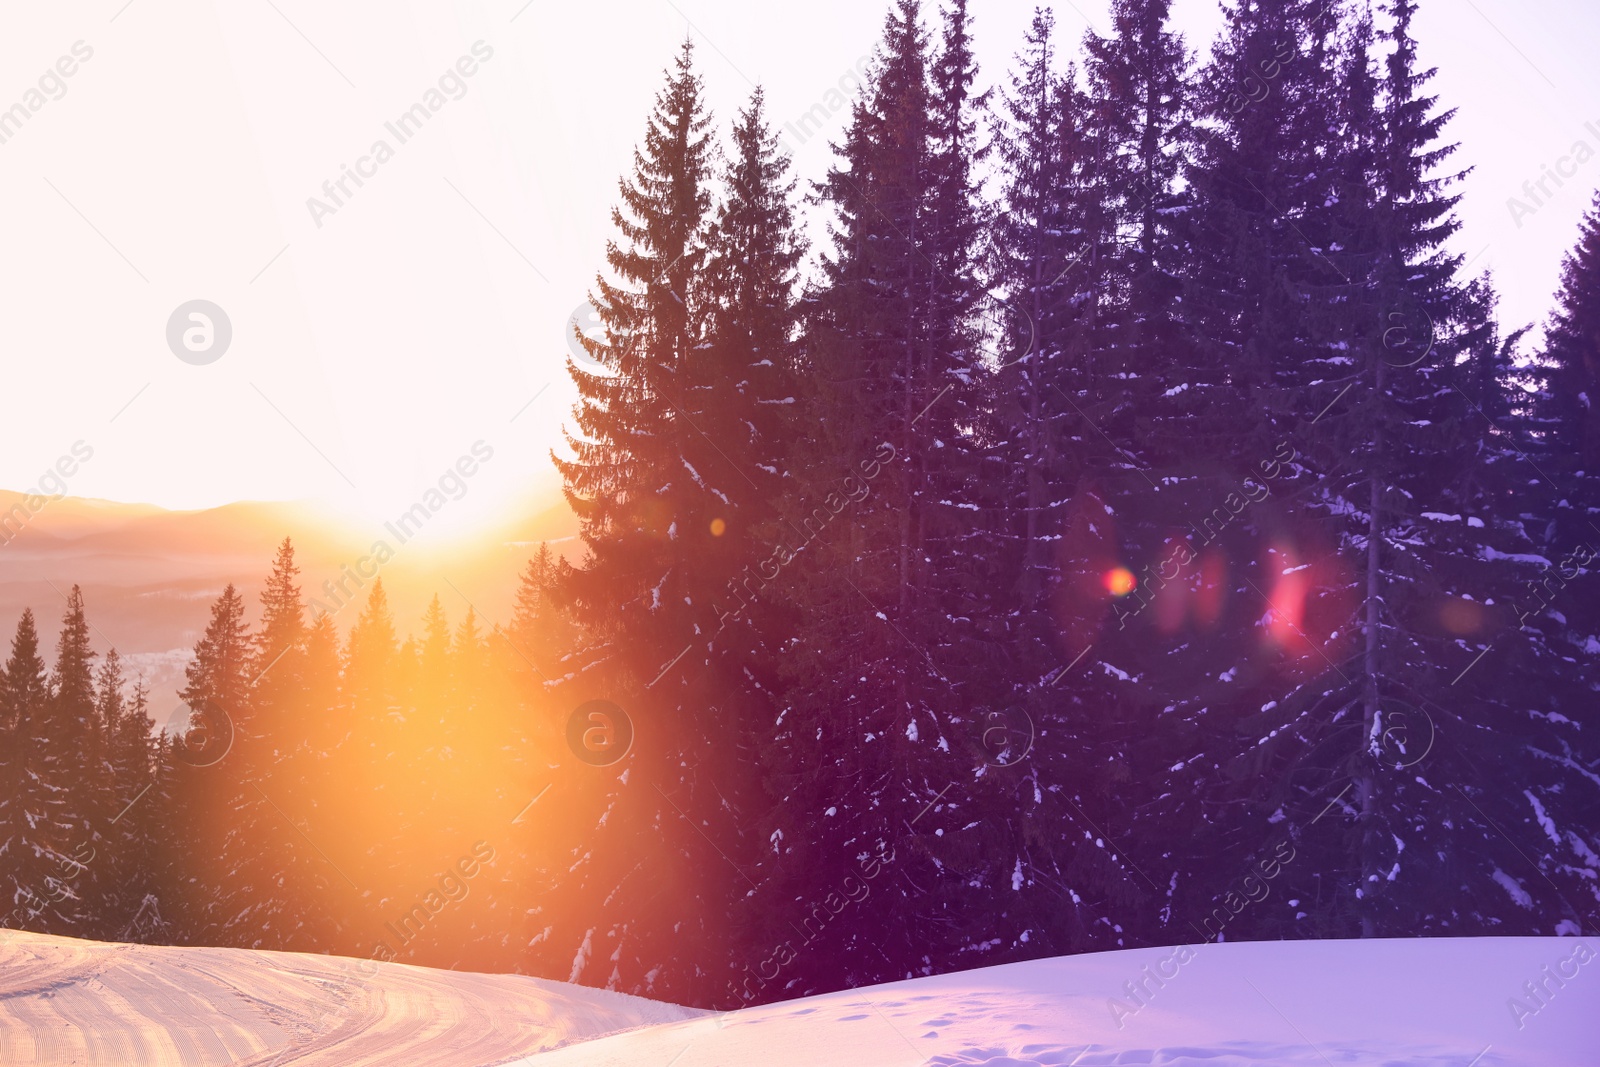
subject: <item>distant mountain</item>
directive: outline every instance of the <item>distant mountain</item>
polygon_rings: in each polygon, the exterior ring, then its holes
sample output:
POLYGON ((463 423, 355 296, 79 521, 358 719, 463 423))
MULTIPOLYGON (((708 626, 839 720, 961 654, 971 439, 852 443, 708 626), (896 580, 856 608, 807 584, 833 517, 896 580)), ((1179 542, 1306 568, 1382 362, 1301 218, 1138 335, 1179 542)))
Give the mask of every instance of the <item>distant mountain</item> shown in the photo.
POLYGON ((348 631, 371 584, 374 563, 363 563, 376 540, 385 540, 395 554, 376 571, 388 593, 401 636, 414 629, 429 598, 437 592, 454 622, 472 605, 490 624, 507 620, 519 572, 541 541, 560 551, 577 551, 577 519, 561 499, 531 501, 518 518, 483 529, 465 541, 400 540, 380 523, 361 525, 312 503, 243 501, 205 510, 171 511, 153 505, 64 497, 31 509, 26 494, 0 490, 0 624, 6 644, 23 607, 32 607, 50 649, 70 585, 82 586, 98 652, 114 646, 150 687, 158 725, 178 711, 184 664, 206 621, 210 602, 232 581, 253 607, 277 545, 285 535, 294 540, 305 595, 327 604, 341 630, 348 631), (327 594, 324 585, 356 573, 358 563, 369 576, 344 578, 344 593, 327 594))

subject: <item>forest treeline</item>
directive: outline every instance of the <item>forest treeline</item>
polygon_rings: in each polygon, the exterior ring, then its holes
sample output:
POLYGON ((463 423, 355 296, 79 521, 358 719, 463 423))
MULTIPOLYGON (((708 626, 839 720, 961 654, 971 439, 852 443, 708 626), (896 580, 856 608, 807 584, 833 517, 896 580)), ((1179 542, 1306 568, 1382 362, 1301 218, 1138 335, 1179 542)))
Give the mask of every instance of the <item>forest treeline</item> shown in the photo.
POLYGON ((4 671, 0 889, 30 928, 137 939, 340 951, 529 972, 714 1008, 1063 952, 1209 939, 1593 933, 1600 897, 1599 673, 1600 203, 1584 222, 1541 341, 1497 317, 1494 285, 1451 250, 1461 173, 1412 35, 1416 1, 1237 0, 1204 56, 1170 27, 1168 0, 1112 0, 1111 33, 1071 44, 1041 9, 1002 84, 980 95, 966 0, 896 0, 827 175, 803 186, 781 151, 758 88, 719 140, 688 42, 667 73, 621 193, 592 299, 602 325, 570 368, 581 399, 557 464, 582 525, 582 560, 532 560, 505 627, 431 608, 418 640, 400 641, 378 584, 347 638, 306 613, 286 542, 250 626, 234 589, 216 603, 184 696, 230 723, 226 756, 209 766, 150 730, 146 702, 107 654, 96 671, 76 593, 50 670, 26 615, 4 671), (606 767, 574 757, 569 716, 588 701, 608 700, 632 720, 632 748, 606 767), (805 246, 802 214, 827 218, 825 247, 805 246))

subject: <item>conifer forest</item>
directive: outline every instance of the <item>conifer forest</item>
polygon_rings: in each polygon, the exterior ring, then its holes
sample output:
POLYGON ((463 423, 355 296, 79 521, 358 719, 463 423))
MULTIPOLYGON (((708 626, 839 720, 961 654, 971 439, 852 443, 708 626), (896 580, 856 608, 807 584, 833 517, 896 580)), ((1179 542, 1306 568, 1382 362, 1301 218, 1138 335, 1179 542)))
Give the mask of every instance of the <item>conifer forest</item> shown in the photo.
POLYGON ((1189 40, 1172 26, 1169 0, 1111 0, 1107 34, 1038 9, 1007 70, 979 70, 969 0, 883 0, 882 30, 820 173, 798 173, 761 87, 727 116, 707 106, 707 51, 688 40, 666 63, 649 111, 610 118, 638 129, 588 295, 597 324, 555 338, 579 398, 551 455, 581 539, 527 548, 511 615, 493 620, 443 589, 420 618, 392 611, 381 577, 335 622, 285 537, 256 588, 228 587, 198 612, 182 733, 95 629, 95 604, 76 587, 13 620, 0 678, 0 926, 113 941, 303 951, 534 975, 717 1010, 1045 956, 1201 942, 1594 933, 1600 897, 1600 197, 1575 233, 1544 322, 1506 321, 1493 278, 1457 249, 1463 177, 1451 117, 1412 35, 1419 0, 1227 0, 1216 40, 1189 40))

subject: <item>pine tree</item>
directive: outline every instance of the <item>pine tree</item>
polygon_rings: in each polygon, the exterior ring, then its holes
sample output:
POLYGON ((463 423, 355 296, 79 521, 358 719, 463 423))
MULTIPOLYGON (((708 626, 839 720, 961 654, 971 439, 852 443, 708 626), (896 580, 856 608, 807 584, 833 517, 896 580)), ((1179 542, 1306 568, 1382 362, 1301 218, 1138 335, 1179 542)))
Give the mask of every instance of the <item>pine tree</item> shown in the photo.
POLYGON ((1106 183, 1113 199, 1121 245, 1121 272, 1135 324, 1159 312, 1162 298, 1172 296, 1182 253, 1168 219, 1183 208, 1179 186, 1188 117, 1186 77, 1189 59, 1181 36, 1170 27, 1170 0, 1113 0, 1110 12, 1113 35, 1103 38, 1091 31, 1086 34, 1088 93, 1092 101, 1094 136, 1105 156, 1106 183))
POLYGON ((301 827, 330 829, 338 824, 336 815, 315 787, 321 779, 322 752, 314 745, 306 723, 312 704, 305 682, 307 628, 293 544, 287 537, 280 543, 261 595, 262 615, 252 643, 250 736, 242 739, 232 771, 247 782, 239 838, 243 842, 273 841, 278 847, 239 857, 249 870, 262 908, 256 920, 272 933, 261 943, 280 948, 314 948, 330 943, 338 923, 326 907, 329 883, 344 881, 307 841, 315 839, 301 827))
MULTIPOLYGON (((401 814, 395 819, 401 840, 418 832, 413 801, 415 765, 409 743, 404 702, 409 695, 398 689, 395 670, 400 654, 386 591, 381 578, 372 585, 365 603, 349 634, 344 660, 343 689, 350 730, 341 758, 342 776, 349 784, 336 798, 339 806, 330 813, 329 826, 366 825, 377 810, 401 814)), ((365 861, 347 871, 363 888, 374 882, 383 887, 374 891, 380 901, 386 901, 403 883, 407 862, 423 850, 410 844, 388 848, 382 840, 365 841, 365 861)))
POLYGON ((1600 406, 1600 193, 1583 221, 1578 242, 1564 262, 1556 309, 1547 328, 1541 361, 1541 389, 1536 402, 1544 433, 1551 441, 1545 451, 1561 470, 1581 471, 1579 497, 1570 502, 1593 516, 1600 507, 1600 406))
POLYGON ((344 672, 345 688, 350 697, 353 713, 360 719, 368 721, 386 714, 395 696, 389 675, 398 654, 396 634, 381 577, 374 584, 358 619, 350 631, 344 672))
POLYGON ((581 437, 569 437, 573 459, 556 458, 569 501, 580 518, 592 561, 571 576, 571 593, 581 612, 613 614, 627 637, 625 655, 639 658, 621 669, 643 675, 624 684, 644 686, 694 633, 693 606, 684 603, 683 564, 710 533, 698 472, 686 464, 685 441, 694 431, 691 400, 702 318, 698 278, 704 254, 704 229, 710 206, 710 147, 700 79, 693 69, 691 44, 686 40, 665 88, 658 94, 642 148, 635 153, 634 175, 620 183, 622 206, 613 210, 613 222, 623 243, 608 242, 607 260, 618 282, 597 278, 596 306, 607 334, 603 340, 584 339, 585 347, 605 371, 593 373, 571 366, 581 397, 576 418, 581 437))
MULTIPOLYGON (((1331 127, 1321 107, 1308 107, 1281 145, 1284 160, 1268 176, 1283 190, 1295 238, 1282 237, 1280 274, 1238 284, 1235 298, 1274 343, 1256 381, 1265 425, 1292 438, 1292 458, 1271 461, 1295 496, 1261 506, 1238 533, 1256 534, 1260 565, 1240 568, 1255 602, 1222 623, 1232 662, 1224 676, 1231 700, 1202 688, 1176 705, 1188 750, 1160 787, 1172 806, 1189 807, 1192 840, 1210 852, 1248 856, 1286 838, 1301 858, 1284 878, 1283 899, 1301 901, 1299 914, 1282 902, 1226 936, 1542 929, 1580 922, 1579 882, 1558 873, 1588 846, 1548 829, 1551 845, 1530 864, 1496 828, 1571 827, 1573 784, 1539 752, 1577 751, 1564 717, 1525 707, 1530 682, 1557 669, 1546 638, 1527 627, 1512 640, 1504 604, 1538 554, 1512 500, 1532 473, 1507 436, 1471 397, 1485 381, 1478 364, 1496 346, 1482 296, 1456 278, 1461 260, 1445 249, 1455 229, 1453 175, 1437 173, 1453 148, 1438 141, 1448 115, 1421 91, 1432 72, 1418 69, 1410 27, 1415 4, 1393 3, 1381 74, 1370 70, 1371 24, 1357 19, 1342 50, 1323 59, 1342 86, 1331 127), (1514 764, 1527 792, 1479 787, 1491 762, 1514 764), (1492 646, 1504 646, 1495 674, 1455 685, 1492 646), (1242 658, 1252 618, 1265 626, 1268 640, 1242 658), (1324 128, 1340 132, 1338 144, 1307 154, 1324 128), (1535 899, 1548 926, 1527 926, 1535 899)), ((1177 896, 1174 909, 1212 934, 1227 868, 1213 867, 1177 896)), ((1201 208, 1220 191, 1201 185, 1201 208)))
POLYGON ((76 584, 70 589, 50 681, 50 696, 36 741, 40 749, 42 775, 63 787, 67 802, 64 814, 72 857, 63 869, 61 885, 69 895, 59 903, 64 911, 70 908, 75 930, 97 929, 105 920, 98 913, 105 865, 96 861, 110 848, 103 831, 113 811, 109 810, 111 781, 108 739, 96 711, 92 649, 81 589, 76 584))
POLYGON ((251 693, 255 661, 242 598, 231 582, 212 606, 210 618, 186 670, 186 684, 179 694, 191 713, 186 734, 171 739, 174 803, 188 814, 201 860, 181 882, 178 909, 189 917, 192 934, 203 943, 259 946, 264 925, 259 921, 267 905, 252 872, 262 852, 272 847, 263 840, 247 838, 261 827, 253 809, 259 798, 238 778, 222 769, 237 747, 255 739, 251 693))
POLYGON ((592 637, 570 690, 573 707, 592 697, 616 701, 633 720, 639 739, 624 768, 632 772, 602 798, 604 833, 577 847, 570 928, 562 933, 563 950, 581 957, 584 943, 613 963, 608 974, 573 963, 572 979, 671 998, 671 986, 652 985, 666 937, 710 938, 714 912, 701 893, 704 840, 689 822, 702 798, 688 795, 701 748, 694 740, 709 733, 704 651, 716 627, 715 596, 702 579, 714 549, 713 521, 726 513, 726 504, 707 485, 713 473, 705 468, 700 388, 712 373, 705 336, 704 261, 712 204, 711 141, 691 44, 686 41, 657 99, 631 174, 620 183, 622 203, 612 214, 619 237, 608 244, 607 260, 616 281, 599 278, 594 299, 606 336, 583 344, 604 370, 594 373, 571 367, 580 392, 576 435, 568 434, 573 458, 556 458, 568 499, 579 517, 588 559, 568 575, 565 597, 592 637), (673 810, 673 796, 689 806, 690 817, 673 810), (640 857, 655 858, 648 871, 640 857))
POLYGON ((1297 475, 1297 410, 1316 396, 1309 388, 1350 343, 1346 323, 1329 320, 1343 266, 1328 262, 1336 177, 1364 134, 1341 121, 1332 104, 1359 89, 1341 78, 1340 5, 1287 0, 1227 4, 1223 30, 1191 93, 1193 128, 1181 137, 1187 190, 1167 222, 1182 257, 1174 303, 1156 306, 1151 323, 1174 332, 1169 342, 1135 355, 1135 368, 1153 365, 1152 388, 1138 397, 1143 454, 1153 470, 1115 485, 1134 489, 1107 499, 1116 513, 1117 557, 1129 568, 1110 606, 1115 619, 1106 656, 1130 682, 1099 762, 1116 779, 1106 828, 1112 842, 1133 842, 1140 886, 1166 899, 1142 935, 1162 940, 1218 936, 1203 920, 1283 818, 1272 806, 1245 819, 1240 797, 1256 774, 1276 786, 1284 776, 1253 744, 1283 716, 1284 694, 1326 665, 1295 627, 1311 628, 1286 576, 1300 561, 1286 488, 1297 475))
POLYGON ((518 679, 526 696, 541 692, 567 673, 562 661, 576 652, 578 631, 560 597, 566 586, 567 564, 551 551, 547 543, 541 545, 522 573, 514 602, 513 616, 502 652, 508 654, 510 668, 518 679))
MULTIPOLYGON (((304 658, 305 608, 296 579, 299 569, 295 562, 292 541, 287 537, 279 544, 272 568, 261 596, 262 618, 255 635, 255 654, 253 686, 257 713, 265 717, 292 713, 301 688, 301 664, 304 658)), ((277 729, 279 723, 263 724, 263 730, 277 729)))
MULTIPOLYGON (((1175 221, 1184 206, 1175 188, 1187 117, 1181 82, 1188 57, 1161 4, 1116 4, 1111 38, 1087 37, 1090 88, 1083 93, 1050 66, 1053 24, 1037 15, 997 133, 1006 184, 995 240, 998 279, 1007 297, 1009 327, 997 379, 997 411, 1007 428, 1002 454, 1016 490, 1003 508, 1013 516, 1000 535, 1021 541, 1008 573, 1017 575, 1011 691, 986 711, 983 736, 1013 745, 988 781, 1009 784, 1008 808, 1027 814, 1014 832, 1013 872, 1019 875, 1034 926, 1029 943, 1062 950, 1126 943, 1110 914, 1129 924, 1155 886, 1102 840, 1101 826, 1116 826, 1119 841, 1128 806, 1126 750, 1142 740, 1131 705, 1149 691, 1111 664, 1138 662, 1151 641, 1126 627, 1127 610, 1108 586, 1108 575, 1169 533, 1174 503, 1157 494, 1186 479, 1160 478, 1142 468, 1177 458, 1160 443, 1164 424, 1183 418, 1160 388, 1191 380, 1176 333, 1175 221)), ((1198 459, 1190 441, 1182 463, 1198 459)))
POLYGON ((723 177, 729 195, 719 208, 708 237, 706 358, 699 368, 696 423, 703 432, 692 443, 692 464, 702 471, 717 503, 698 562, 700 587, 714 591, 717 626, 712 638, 715 655, 704 663, 711 690, 742 711, 741 719, 765 718, 771 700, 762 692, 773 685, 770 641, 780 625, 772 617, 775 598, 760 596, 765 583, 777 579, 776 542, 787 536, 776 505, 793 479, 787 449, 795 430, 792 416, 798 390, 795 337, 797 268, 803 253, 791 202, 795 184, 767 118, 764 92, 758 88, 734 122, 729 163, 723 177))
MULTIPOLYGON (((978 319, 977 241, 984 221, 973 200, 976 158, 972 61, 965 4, 947 7, 936 46, 914 0, 892 6, 871 73, 819 197, 830 211, 831 248, 805 301, 801 423, 814 427, 796 450, 797 485, 786 504, 785 566, 795 560, 795 634, 785 655, 785 693, 769 750, 784 759, 768 772, 779 807, 761 833, 770 842, 762 892, 783 903, 766 905, 749 935, 766 943, 784 940, 800 913, 788 902, 814 900, 820 872, 837 873, 856 857, 898 856, 890 884, 829 925, 828 950, 811 948, 787 970, 782 991, 905 972, 925 955, 930 920, 960 941, 960 889, 952 878, 912 906, 911 878, 934 880, 953 849, 934 831, 953 816, 940 794, 973 771, 954 729, 977 701, 993 667, 988 639, 975 622, 986 567, 971 520, 983 458, 984 367, 978 319), (833 833, 820 842, 806 829, 831 810, 833 833)), ((783 995, 761 982, 761 997, 783 995)))
POLYGON ((1086 336, 1102 286, 1089 278, 1090 269, 1109 257, 1094 246, 1107 229, 1107 207, 1087 139, 1087 107, 1073 84, 1073 74, 1056 71, 1054 18, 1048 9, 1037 9, 1010 89, 1003 94, 993 136, 1003 181, 1001 209, 995 213, 992 272, 1005 304, 1001 325, 1001 363, 995 376, 994 417, 1009 429, 1007 446, 996 449, 1007 469, 1012 529, 995 531, 995 536, 1018 538, 1021 556, 1009 565, 1019 576, 1016 593, 1021 611, 1048 615, 1055 564, 1052 551, 1063 506, 1077 480, 1080 449, 1071 428, 1077 415, 1056 395, 1060 389, 1081 400, 1088 392, 1083 370, 1088 344, 1086 336))
POLYGON ((1594 650, 1600 646, 1600 599, 1592 593, 1595 567, 1581 566, 1591 573, 1570 591, 1564 585, 1574 579, 1560 563, 1578 553, 1600 558, 1600 198, 1583 221, 1576 246, 1563 263, 1561 286, 1536 367, 1522 367, 1514 382, 1529 389, 1527 404, 1512 413, 1512 424, 1525 429, 1516 439, 1536 468, 1541 486, 1551 485, 1542 514, 1546 521, 1541 541, 1545 556, 1558 565, 1557 573, 1528 584, 1513 603, 1518 615, 1543 610, 1560 596, 1562 613, 1570 618, 1571 648, 1563 654, 1586 666, 1572 698, 1582 701, 1600 682, 1600 673, 1592 667, 1594 650))
MULTIPOLYGON (((148 895, 154 902, 148 909, 142 899, 135 921, 117 935, 119 940, 172 944, 211 944, 205 937, 207 909, 210 905, 209 882, 202 884, 201 874, 209 874, 206 864, 196 862, 196 842, 209 843, 204 808, 206 797, 199 791, 204 784, 179 757, 181 742, 164 732, 154 735, 151 748, 154 787, 139 803, 151 806, 139 828, 149 845, 144 857, 149 865, 152 888, 148 895), (160 922, 148 913, 153 909, 160 914, 160 922)), ((148 692, 142 680, 135 683, 133 700, 136 711, 148 714, 148 692)))
POLYGON ((46 734, 51 724, 49 705, 52 697, 31 609, 23 610, 0 684, 7 741, 0 767, 0 903, 4 911, 0 924, 47 933, 71 934, 79 917, 69 878, 80 854, 81 835, 72 824, 69 783, 55 774, 60 768, 46 734))
POLYGON ((195 649, 193 661, 185 667, 186 685, 178 694, 198 718, 215 717, 205 726, 233 731, 249 724, 253 658, 251 652, 248 627, 244 615, 244 602, 231 582, 212 606, 208 624, 195 649))
POLYGON ((305 659, 302 667, 307 698, 307 721, 303 724, 311 747, 323 757, 324 766, 331 771, 351 726, 341 690, 341 640, 331 615, 323 614, 309 625, 305 641, 305 659))
POLYGON ((150 823, 155 804, 144 805, 154 781, 151 760, 151 719, 147 711, 148 697, 141 686, 130 704, 124 693, 125 682, 119 654, 111 648, 103 660, 96 678, 97 714, 106 743, 111 785, 108 823, 102 836, 106 839, 105 859, 101 862, 102 913, 96 928, 97 936, 116 940, 132 921, 144 897, 154 889, 150 823))
POLYGON ((1089 140, 1098 158, 1098 185, 1108 202, 1104 290, 1109 297, 1101 313, 1094 361, 1103 369, 1098 390, 1113 394, 1083 409, 1114 442, 1145 436, 1134 432, 1133 421, 1156 424, 1142 450, 1163 465, 1190 455, 1194 444, 1181 427, 1193 422, 1203 379, 1176 329, 1180 306, 1177 299, 1187 265, 1181 225, 1189 206, 1179 183, 1189 135, 1188 55, 1181 36, 1170 27, 1170 0, 1114 0, 1111 6, 1112 35, 1104 38, 1090 30, 1085 37, 1089 140), (1154 384, 1186 382, 1196 395, 1166 395, 1154 384))
MULTIPOLYGON (((136 940, 146 943, 166 943, 174 931, 160 915, 160 903, 166 900, 173 915, 176 896, 168 890, 172 862, 186 839, 170 804, 169 773, 163 774, 168 748, 164 738, 152 735, 154 721, 149 712, 149 692, 141 678, 135 681, 131 699, 123 698, 113 745, 118 801, 126 800, 112 823, 117 830, 117 862, 113 871, 115 906, 107 912, 114 925, 107 928, 106 937, 119 941, 136 940)), ((115 653, 113 649, 102 669, 102 696, 121 687, 110 685, 112 675, 105 671, 115 653)))

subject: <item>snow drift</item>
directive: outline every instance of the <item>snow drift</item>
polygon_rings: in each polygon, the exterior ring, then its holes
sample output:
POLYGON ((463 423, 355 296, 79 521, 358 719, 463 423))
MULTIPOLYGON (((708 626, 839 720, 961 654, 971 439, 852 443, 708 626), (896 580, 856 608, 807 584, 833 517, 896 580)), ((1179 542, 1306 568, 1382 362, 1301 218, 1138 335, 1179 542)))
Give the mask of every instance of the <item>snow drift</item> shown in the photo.
POLYGON ((500 1063, 561 1045, 626 1029, 693 1017, 696 1011, 624 995, 521 976, 472 974, 313 954, 112 944, 0 930, 0 1064, 10 1067, 54 1067, 68 1064, 101 1067, 396 1067, 448 1067, 500 1063))
POLYGON ((117 945, 0 931, 0 1062, 8 1066, 82 1064, 273 1067, 377 1064, 546 1067, 655 1064, 661 1067, 848 1065, 1043 1067, 1143 1064, 1177 1067, 1588 1067, 1600 1061, 1600 963, 1586 938, 1509 938, 1235 943, 1124 951, 1033 961, 882 985, 726 1013, 710 1013, 539 979, 451 972, 306 954, 117 945))

